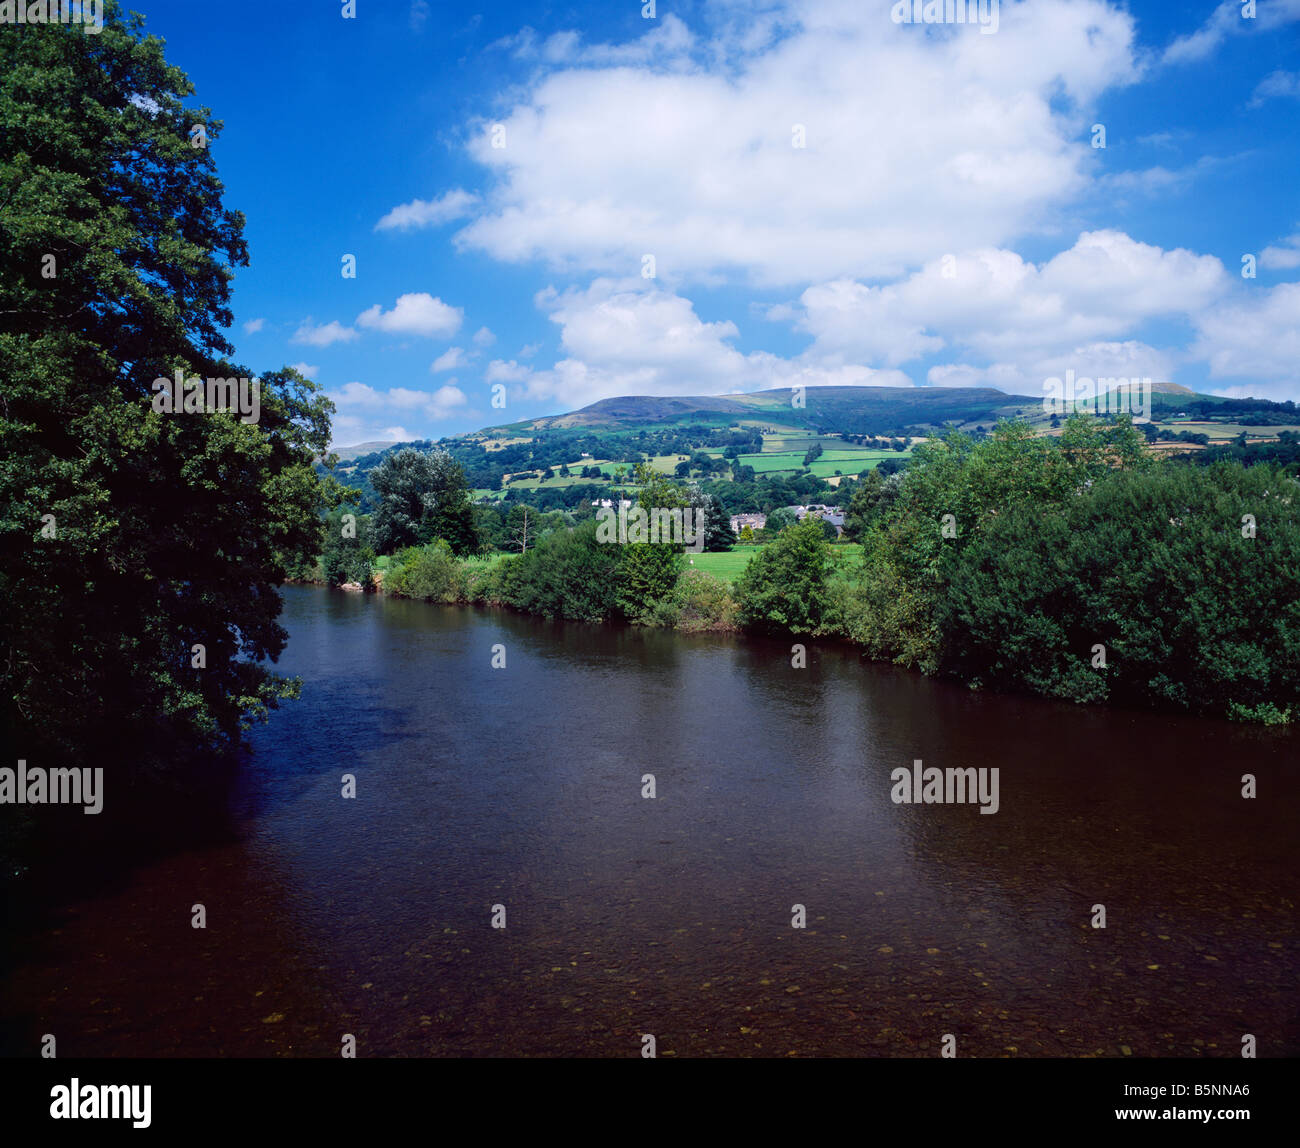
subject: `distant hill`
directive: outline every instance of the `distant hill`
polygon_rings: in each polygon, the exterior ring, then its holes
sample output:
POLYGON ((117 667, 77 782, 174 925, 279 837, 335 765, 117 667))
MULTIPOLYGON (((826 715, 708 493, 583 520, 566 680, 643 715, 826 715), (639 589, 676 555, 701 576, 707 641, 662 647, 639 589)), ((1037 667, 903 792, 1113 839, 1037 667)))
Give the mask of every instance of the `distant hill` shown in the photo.
POLYGON ((689 424, 726 426, 763 424, 808 431, 881 434, 953 424, 995 423, 999 418, 1041 411, 1042 398, 1007 394, 991 388, 844 387, 807 387, 798 406, 791 388, 712 397, 682 397, 626 396, 602 400, 574 412, 485 429, 482 434, 508 438, 539 431, 578 428, 606 429, 634 429, 689 424))
MULTIPOLYGON (((947 427, 981 436, 1003 419, 1022 419, 1041 434, 1058 433, 1059 423, 1044 410, 1043 397, 1009 394, 992 388, 888 387, 810 387, 799 395, 787 388, 720 396, 623 396, 598 401, 576 411, 498 425, 432 442, 369 442, 339 449, 338 478, 361 491, 363 510, 375 503, 368 475, 391 452, 402 447, 446 449, 464 468, 468 485, 482 496, 529 498, 534 505, 571 506, 590 497, 607 497, 631 467, 645 461, 659 470, 709 482, 734 501, 741 486, 752 503, 774 496, 773 482, 782 486, 783 505, 821 495, 869 468, 904 464, 913 444, 947 427)), ((1202 395, 1176 383, 1154 383, 1151 399, 1152 427, 1162 452, 1195 449, 1241 437, 1272 441, 1283 428, 1300 429, 1300 414, 1295 404, 1202 395)))

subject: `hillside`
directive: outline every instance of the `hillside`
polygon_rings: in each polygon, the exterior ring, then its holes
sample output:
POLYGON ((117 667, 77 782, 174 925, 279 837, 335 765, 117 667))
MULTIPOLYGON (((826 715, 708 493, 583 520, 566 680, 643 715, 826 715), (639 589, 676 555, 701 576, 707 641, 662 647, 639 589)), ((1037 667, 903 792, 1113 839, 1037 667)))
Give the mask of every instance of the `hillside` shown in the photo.
MULTIPOLYGON (((1042 397, 1009 394, 990 388, 809 387, 798 407, 789 389, 720 396, 624 396, 603 400, 572 412, 503 424, 440 440, 397 444, 374 442, 340 449, 339 478, 363 491, 363 508, 374 500, 367 475, 389 452, 403 446, 446 448, 462 465, 477 499, 522 500, 546 509, 569 508, 624 487, 636 464, 701 483, 736 513, 810 500, 839 501, 847 498, 856 479, 870 469, 894 470, 905 464, 914 444, 948 427, 980 437, 1003 418, 1022 418, 1043 434, 1057 433, 1053 419, 1044 412, 1042 397)), ((1152 390, 1152 422, 1145 429, 1153 448, 1164 453, 1198 451, 1219 444, 1275 441, 1280 430, 1300 428, 1295 404, 1203 395, 1176 384, 1160 382, 1152 390)))
POLYGON ((691 397, 624 396, 602 400, 573 412, 489 428, 481 433, 508 438, 535 431, 581 428, 604 429, 636 429, 680 425, 770 425, 824 433, 899 434, 911 429, 932 428, 950 423, 972 425, 1014 415, 1018 409, 1028 414, 1041 407, 1041 399, 1007 394, 991 388, 845 387, 807 388, 801 406, 794 405, 792 391, 787 388, 735 395, 691 397))

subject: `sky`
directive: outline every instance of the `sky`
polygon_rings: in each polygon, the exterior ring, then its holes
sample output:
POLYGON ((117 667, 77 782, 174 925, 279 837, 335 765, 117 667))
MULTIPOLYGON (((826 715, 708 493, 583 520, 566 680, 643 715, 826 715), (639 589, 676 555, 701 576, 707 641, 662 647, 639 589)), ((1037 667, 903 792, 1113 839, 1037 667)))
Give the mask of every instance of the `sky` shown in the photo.
POLYGON ((988 386, 1038 396, 1050 376, 1151 378, 1214 394, 1300 400, 1300 0, 1095 0, 947 1, 956 22, 943 22, 943 4, 864 0, 606 0, 588 4, 382 0, 294 3, 130 0, 225 128, 212 145, 228 208, 244 212, 251 261, 233 283, 235 360, 258 372, 296 365, 335 401, 334 444, 440 437, 568 410, 615 395, 731 394, 793 385, 988 386))

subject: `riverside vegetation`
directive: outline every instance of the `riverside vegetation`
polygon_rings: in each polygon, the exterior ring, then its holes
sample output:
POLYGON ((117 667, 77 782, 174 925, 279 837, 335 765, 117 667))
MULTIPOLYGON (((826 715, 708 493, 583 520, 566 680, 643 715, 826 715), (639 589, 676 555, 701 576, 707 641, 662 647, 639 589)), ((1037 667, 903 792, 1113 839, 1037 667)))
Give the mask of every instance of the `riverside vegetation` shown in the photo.
MULTIPOLYGON (((951 432, 919 446, 903 472, 865 475, 847 510, 845 536, 861 544, 861 561, 838 561, 823 522, 811 517, 773 532, 733 584, 690 565, 680 544, 602 544, 592 512, 536 515, 503 544, 519 552, 483 560, 463 476, 440 452, 400 451, 378 481, 389 493, 373 517, 353 515, 351 532, 340 527, 342 508, 326 519, 322 561, 299 577, 371 585, 378 551, 393 552, 381 580, 383 593, 433 602, 502 606, 550 618, 845 640, 859 645, 866 657, 988 688, 1023 691, 1080 702, 1152 706, 1276 724, 1288 722, 1300 701, 1300 484, 1275 462, 1194 464, 1152 458, 1132 421, 1075 415, 1056 437, 1037 436, 1025 422, 1004 421, 982 441, 951 432)), ((645 508, 689 505, 699 492, 641 467, 638 504, 645 508)), ((730 542, 721 506, 710 500, 710 549, 730 542)))

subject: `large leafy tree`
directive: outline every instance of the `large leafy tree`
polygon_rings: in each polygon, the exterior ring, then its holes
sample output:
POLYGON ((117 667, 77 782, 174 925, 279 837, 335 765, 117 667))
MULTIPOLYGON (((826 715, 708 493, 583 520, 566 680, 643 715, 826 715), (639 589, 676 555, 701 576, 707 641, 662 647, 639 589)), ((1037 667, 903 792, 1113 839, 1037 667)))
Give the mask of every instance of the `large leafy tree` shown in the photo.
POLYGON ((106 765, 106 789, 153 771, 177 773, 198 751, 230 749, 244 724, 295 689, 266 669, 286 644, 276 584, 319 550, 322 488, 311 464, 328 446, 330 404, 293 369, 261 374, 260 419, 243 422, 235 411, 161 414, 150 406, 156 378, 254 376, 228 359, 232 269, 247 263, 242 215, 224 209, 212 149, 221 127, 207 109, 186 107, 193 86, 163 55, 163 45, 109 2, 102 35, 85 35, 77 25, 0 25, 0 600, 0 665, 6 752, 48 767, 106 765))
POLYGON ((376 551, 388 553, 437 539, 445 540, 457 556, 477 552, 479 541, 474 512, 463 468, 444 450, 424 451, 408 448, 392 453, 370 473, 370 484, 381 500, 373 517, 373 537, 376 551))
POLYGON ((716 495, 704 492, 696 485, 692 485, 688 492, 689 506, 693 513, 696 529, 704 529, 703 548, 707 551, 729 551, 736 541, 735 534, 731 529, 729 516, 716 495))

